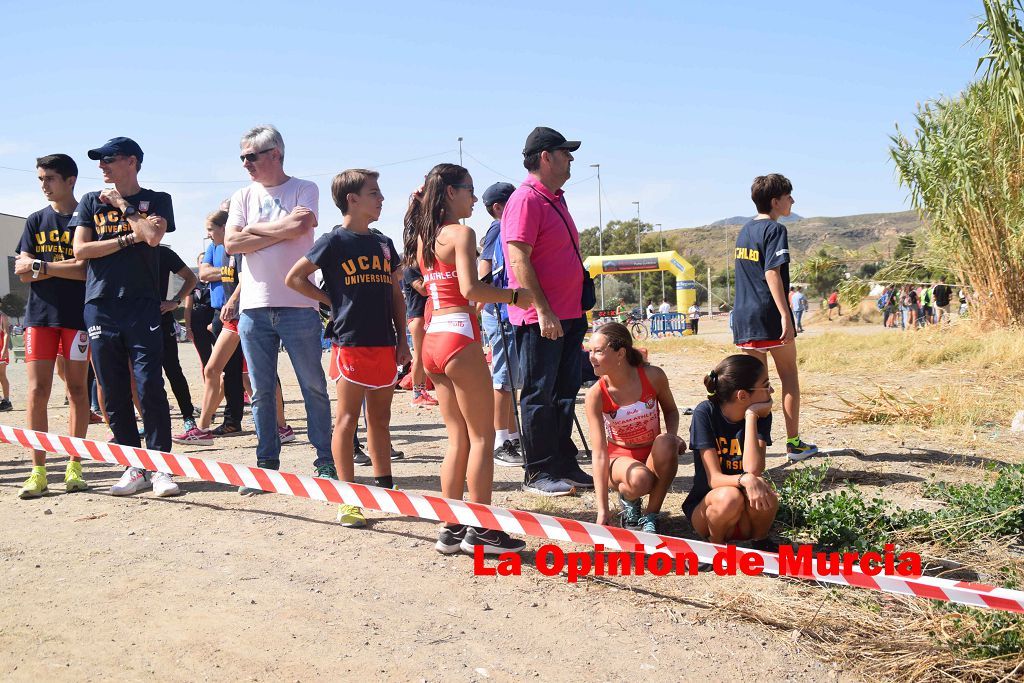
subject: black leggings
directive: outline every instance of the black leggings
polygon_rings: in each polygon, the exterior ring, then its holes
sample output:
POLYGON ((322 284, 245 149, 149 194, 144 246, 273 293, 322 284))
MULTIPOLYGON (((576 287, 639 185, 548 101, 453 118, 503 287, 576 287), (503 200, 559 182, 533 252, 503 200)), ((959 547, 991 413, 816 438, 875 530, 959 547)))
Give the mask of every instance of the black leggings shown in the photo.
POLYGON ((178 353, 178 342, 175 334, 174 319, 172 313, 167 313, 160 316, 164 339, 162 359, 162 368, 171 386, 172 391, 179 406, 183 419, 194 419, 194 409, 188 383, 181 368, 178 353))
POLYGON ((199 355, 203 368, 209 361, 215 340, 213 333, 207 328, 213 322, 213 309, 207 306, 192 308, 191 328, 193 343, 199 355))

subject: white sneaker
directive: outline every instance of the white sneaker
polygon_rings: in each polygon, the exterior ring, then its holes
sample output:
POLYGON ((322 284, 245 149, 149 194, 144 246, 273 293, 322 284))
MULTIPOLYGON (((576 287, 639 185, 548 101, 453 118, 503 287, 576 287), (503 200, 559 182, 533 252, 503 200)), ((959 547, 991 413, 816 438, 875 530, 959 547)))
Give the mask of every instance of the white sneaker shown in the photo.
POLYGON ((124 472, 117 483, 110 487, 110 494, 117 496, 125 496, 134 494, 151 486, 151 482, 147 476, 145 470, 134 467, 129 467, 124 472))
POLYGON ((158 497, 168 497, 180 494, 180 488, 172 479, 170 475, 162 472, 154 472, 151 477, 154 495, 158 497))

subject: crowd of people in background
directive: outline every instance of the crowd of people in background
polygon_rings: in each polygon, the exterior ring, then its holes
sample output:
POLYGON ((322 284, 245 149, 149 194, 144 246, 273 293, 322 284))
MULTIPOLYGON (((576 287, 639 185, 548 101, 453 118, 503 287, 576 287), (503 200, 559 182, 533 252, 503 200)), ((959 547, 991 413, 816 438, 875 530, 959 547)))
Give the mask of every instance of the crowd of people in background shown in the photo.
MULTIPOLYGON (((932 325, 949 325, 952 321, 953 301, 954 289, 948 284, 946 276, 939 276, 938 282, 917 284, 887 285, 877 300, 877 307, 882 313, 882 326, 888 328, 899 328, 905 330, 913 330, 932 325)), ((960 287, 957 292, 957 316, 962 317, 968 314, 968 295, 966 287, 960 287)))

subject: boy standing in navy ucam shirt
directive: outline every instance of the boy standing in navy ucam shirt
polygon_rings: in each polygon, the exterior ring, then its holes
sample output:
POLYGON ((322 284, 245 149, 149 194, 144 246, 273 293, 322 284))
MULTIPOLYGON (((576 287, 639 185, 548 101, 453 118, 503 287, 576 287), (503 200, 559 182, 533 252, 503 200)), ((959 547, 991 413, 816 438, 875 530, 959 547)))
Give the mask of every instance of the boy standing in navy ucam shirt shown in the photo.
POLYGON ((794 202, 791 182, 779 173, 756 177, 750 191, 759 215, 743 226, 737 238, 735 252, 735 304, 732 320, 734 343, 743 351, 758 358, 766 364, 766 352, 771 354, 782 384, 783 406, 787 435, 787 453, 790 460, 799 461, 817 453, 817 447, 801 440, 799 434, 800 393, 795 342, 796 328, 787 294, 790 286, 789 266, 790 258, 787 228, 777 220, 790 215, 794 202))
MULTIPOLYGON (((130 138, 118 137, 87 153, 90 159, 97 160, 105 182, 115 186, 84 195, 68 225, 75 227, 74 257, 88 261, 84 315, 91 346, 94 366, 115 441, 121 445, 139 447, 140 441, 133 409, 130 371, 134 373, 141 403, 146 443, 151 450, 170 451, 171 439, 169 407, 162 376, 163 343, 160 304, 164 294, 159 291, 157 247, 166 232, 175 230, 171 195, 139 187, 137 176, 144 156, 140 146, 130 138)), ((166 473, 149 473, 131 466, 110 490, 113 495, 131 495, 152 485, 156 496, 176 495, 180 490, 166 473)))
MULTIPOLYGON (((390 420, 392 400, 399 367, 412 360, 406 337, 406 309, 400 286, 400 257, 391 239, 370 229, 369 224, 379 219, 383 201, 376 172, 362 169, 350 169, 338 174, 332 182, 332 198, 343 215, 343 223, 317 239, 311 250, 292 267, 286 277, 287 285, 304 296, 330 306, 333 331, 329 376, 336 384, 337 403, 332 442, 332 455, 340 480, 354 482, 353 441, 361 408, 365 402, 368 442, 376 486, 392 489, 390 420), (318 268, 322 273, 324 288, 319 288, 308 279, 318 268)), ((363 527, 367 523, 359 506, 343 504, 338 508, 337 521, 347 527, 363 527)))
MULTIPOLYGON (((82 312, 85 292, 85 265, 74 259, 72 242, 75 229, 68 226, 77 202, 73 193, 79 169, 73 159, 66 154, 52 154, 37 159, 38 178, 49 205, 27 217, 15 264, 15 274, 30 287, 24 322, 25 361, 28 377, 27 425, 29 429, 48 431, 47 403, 50 397, 57 355, 64 358, 64 374, 70 406, 69 435, 76 437, 85 437, 90 414, 87 384, 88 364, 88 344, 82 312)), ((46 451, 34 450, 32 472, 19 493, 20 498, 36 498, 47 492, 46 451)), ((86 490, 80 459, 72 454, 65 470, 65 492, 86 490)))

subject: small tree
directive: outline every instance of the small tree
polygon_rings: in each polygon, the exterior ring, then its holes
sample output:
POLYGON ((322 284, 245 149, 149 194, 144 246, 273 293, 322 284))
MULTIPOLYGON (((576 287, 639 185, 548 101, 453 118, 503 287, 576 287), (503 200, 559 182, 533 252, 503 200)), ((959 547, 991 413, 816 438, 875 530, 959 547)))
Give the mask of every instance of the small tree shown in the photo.
POLYGON ((0 310, 9 317, 20 319, 24 313, 27 301, 24 298, 15 292, 11 292, 0 300, 0 310))

